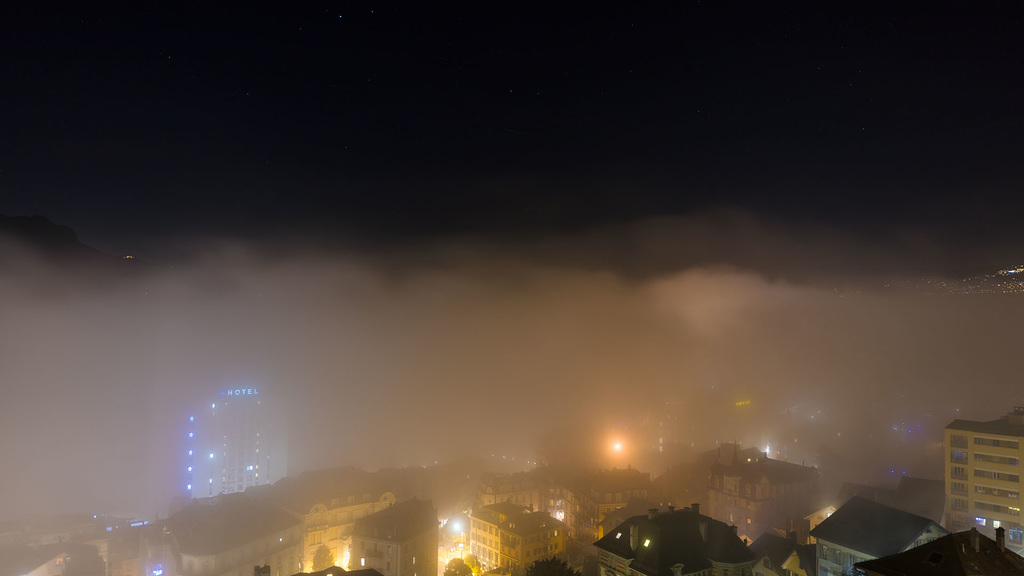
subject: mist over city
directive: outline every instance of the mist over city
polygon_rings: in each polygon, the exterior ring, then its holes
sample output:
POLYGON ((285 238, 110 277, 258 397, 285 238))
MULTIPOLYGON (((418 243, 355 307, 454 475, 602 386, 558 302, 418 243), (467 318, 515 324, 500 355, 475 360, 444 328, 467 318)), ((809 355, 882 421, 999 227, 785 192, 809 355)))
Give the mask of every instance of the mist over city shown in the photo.
MULTIPOLYGON (((20 277, 5 279, 2 380, 18 384, 5 395, 2 421, 20 441, 3 443, 4 458, 20 464, 8 474, 8 485, 25 498, 4 499, 5 516, 103 508, 147 516, 166 513, 182 449, 185 418, 222 388, 258 386, 287 417, 289 473, 346 465, 375 469, 482 459, 506 469, 531 469, 538 461, 574 459, 589 467, 637 466, 656 472, 685 457, 728 441, 759 448, 785 460, 819 466, 828 453, 842 455, 841 469, 822 473, 864 482, 885 480, 892 470, 931 477, 942 472, 933 458, 945 423, 959 415, 1020 403, 1015 351, 1024 305, 1015 295, 937 294, 903 281, 928 254, 906 253, 904 270, 856 267, 875 247, 849 244, 842 253, 764 249, 790 242, 772 231, 739 243, 707 233, 700 241, 712 250, 681 243, 680 256, 664 245, 645 247, 644 234, 659 239, 703 223, 697 219, 647 222, 601 232, 607 244, 633 243, 639 259, 675 259, 641 275, 606 262, 566 265, 572 252, 587 252, 589 237, 553 236, 528 255, 471 236, 375 254, 294 249, 272 253, 257 245, 213 241, 191 261, 128 270, 73 267, 24 251, 20 277), (818 259, 853 263, 818 277, 807 273, 818 259), (745 246, 766 252, 765 261, 750 264, 745 246), (621 455, 608 449, 616 438, 629 447, 621 455), (78 478, 71 487, 61 480, 69 469, 78 478), (983 387, 984 394, 962 394, 964 386, 983 387)), ((724 237, 743 232, 721 229, 724 237)))
POLYGON ((1020 202, 1024 73, 1020 7, 923 12, 887 5, 804 8, 663 3, 613 7, 367 4, 327 6, 22 7, 5 19, 0 45, 0 378, 0 576, 338 576, 334 568, 367 576, 781 576, 903 573, 958 546, 983 573, 1024 573, 1020 465, 1024 415, 1018 347, 1024 336, 1024 203, 1020 202))

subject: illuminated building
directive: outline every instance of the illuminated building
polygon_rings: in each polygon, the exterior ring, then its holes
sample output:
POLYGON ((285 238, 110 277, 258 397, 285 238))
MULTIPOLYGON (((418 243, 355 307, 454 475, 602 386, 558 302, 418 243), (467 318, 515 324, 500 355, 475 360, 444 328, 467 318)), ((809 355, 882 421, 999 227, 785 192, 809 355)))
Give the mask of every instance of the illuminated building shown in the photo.
POLYGON ((549 510, 555 517, 562 516, 570 531, 570 536, 576 541, 591 542, 604 536, 601 524, 606 514, 628 505, 634 499, 647 500, 651 483, 649 473, 630 468, 615 469, 593 472, 576 479, 565 486, 555 507, 549 510))
POLYGON ((471 516, 471 539, 470 550, 485 568, 505 568, 515 573, 536 561, 554 556, 565 559, 567 528, 565 524, 553 518, 545 512, 535 512, 525 507, 507 501, 478 508, 471 516))
POLYGON ((224 390, 201 411, 188 416, 185 437, 184 489, 187 495, 196 498, 240 492, 251 486, 271 484, 286 475, 286 452, 283 427, 279 426, 262 389, 247 387, 224 390))
POLYGON ((543 479, 540 473, 541 468, 525 472, 518 472, 510 474, 486 474, 482 478, 477 500, 478 505, 487 506, 502 502, 510 502, 528 507, 532 510, 545 510, 545 497, 548 490, 544 489, 543 479))
POLYGON ((385 492, 375 497, 370 493, 332 498, 326 503, 318 502, 310 508, 304 516, 305 526, 305 567, 310 568, 318 547, 324 546, 335 559, 337 566, 351 565, 349 551, 351 547, 351 538, 355 522, 365 517, 387 508, 395 503, 395 496, 390 492, 385 492))
POLYGON ((653 507, 646 515, 637 515, 611 530, 594 544, 598 551, 598 563, 600 576, 705 576, 710 575, 751 576, 755 557, 731 526, 699 513, 699 507, 677 510, 669 506, 667 513, 653 507))
POLYGON ((765 532, 784 534, 801 529, 803 518, 820 507, 817 469, 768 458, 763 453, 742 459, 734 457, 731 463, 716 462, 710 469, 709 500, 709 516, 736 526, 740 536, 752 541, 765 532))
POLYGON ((168 518, 168 527, 177 547, 179 576, 245 576, 253 573, 253 566, 269 566, 269 576, 289 576, 301 570, 303 535, 302 520, 267 502, 242 494, 230 494, 212 498, 194 501, 168 518))
POLYGON ((816 539, 817 576, 838 576, 851 573, 854 564, 900 553, 945 536, 948 532, 932 520, 855 495, 809 533, 816 539))
POLYGON ((414 499, 401 502, 366 517, 356 520, 353 529, 349 568, 354 569, 370 568, 378 571, 384 576, 437 576, 438 558, 439 523, 436 510, 430 502, 414 499))
POLYGON ((959 531, 975 527, 991 538, 999 527, 1006 529, 1006 545, 1018 551, 1024 548, 1024 531, 1022 527, 1021 510, 1024 505, 1021 494, 1022 490, 1020 461, 1024 453, 1021 448, 1024 443, 1024 407, 1018 406, 1000 419, 986 422, 955 420, 945 428, 945 444, 947 451, 944 459, 946 496, 945 525, 950 530, 959 531))

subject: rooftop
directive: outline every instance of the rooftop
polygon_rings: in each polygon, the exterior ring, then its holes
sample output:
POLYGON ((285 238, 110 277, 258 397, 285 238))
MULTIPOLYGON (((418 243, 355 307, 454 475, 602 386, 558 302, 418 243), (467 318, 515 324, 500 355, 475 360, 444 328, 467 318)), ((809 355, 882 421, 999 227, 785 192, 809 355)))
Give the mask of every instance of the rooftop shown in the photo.
POLYGON ((901 575, 912 574, 924 576, 981 576, 1024 575, 1024 559, 1009 550, 1001 549, 996 542, 973 529, 968 531, 953 533, 902 553, 859 563, 857 567, 874 573, 886 575, 901 575))
POLYGON ((270 503, 238 493, 194 501, 168 519, 168 525, 182 552, 197 555, 218 554, 302 524, 301 519, 270 503))
POLYGON ((949 424, 946 428, 950 430, 960 430, 980 433, 1014 437, 1024 437, 1024 423, 1020 423, 1018 419, 1012 416, 1020 416, 1014 412, 1014 414, 1006 415, 996 420, 984 422, 958 419, 949 424))
POLYGON ((645 515, 634 516, 611 531, 595 543, 597 547, 629 560, 631 568, 651 576, 673 576, 673 567, 680 563, 683 567, 682 573, 687 574, 711 568, 711 561, 736 564, 754 561, 754 555, 737 535, 735 528, 690 509, 674 510, 670 508, 666 513, 655 510, 645 515), (631 535, 634 530, 637 536, 634 550, 631 535))
POLYGON ((928 518, 909 513, 859 496, 854 496, 810 532, 811 536, 876 557, 882 557, 900 552, 912 543, 926 530, 931 527, 942 528, 937 524, 928 518))
POLYGON ((818 476, 818 472, 816 468, 768 458, 762 452, 759 456, 727 463, 717 463, 712 466, 712 474, 739 475, 744 482, 757 483, 764 477, 770 484, 786 484, 802 482, 814 482, 818 476))
POLYGON ((781 568, 783 564, 796 549, 797 543, 794 541, 772 533, 764 533, 750 544, 749 549, 754 553, 756 558, 760 559, 766 556, 770 559, 772 567, 781 568))
POLYGON ((405 540, 423 532, 427 530, 436 530, 438 526, 438 519, 437 512, 431 502, 417 499, 411 499, 396 504, 390 507, 355 521, 353 534, 369 538, 380 538, 396 540, 405 540))

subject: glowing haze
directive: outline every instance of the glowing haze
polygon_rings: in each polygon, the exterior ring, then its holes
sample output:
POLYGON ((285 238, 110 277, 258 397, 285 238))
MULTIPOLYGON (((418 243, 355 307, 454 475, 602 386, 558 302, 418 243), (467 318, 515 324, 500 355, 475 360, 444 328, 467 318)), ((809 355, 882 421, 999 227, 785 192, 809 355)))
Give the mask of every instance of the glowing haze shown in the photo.
POLYGON ((1016 347, 1024 321, 1024 302, 1014 297, 927 296, 917 290, 886 287, 885 277, 912 277, 940 257, 920 243, 880 245, 852 240, 835 231, 770 227, 750 215, 706 214, 517 242, 481 237, 443 240, 385 251, 283 250, 229 242, 208 243, 200 256, 124 278, 68 284, 84 274, 41 263, 28 254, 5 274, 0 295, 0 381, 3 385, 1 461, 7 463, 0 517, 75 510, 147 515, 164 514, 173 493, 182 418, 221 388, 246 384, 273 391, 290 416, 290 473, 338 465, 414 466, 496 454, 528 461, 574 453, 589 464, 652 467, 665 464, 651 455, 658 436, 674 455, 732 441, 770 448, 777 457, 821 465, 826 476, 875 481, 894 471, 937 476, 934 442, 958 410, 974 419, 994 418, 1020 401, 1016 347), (615 248, 595 256, 596 243, 615 248))

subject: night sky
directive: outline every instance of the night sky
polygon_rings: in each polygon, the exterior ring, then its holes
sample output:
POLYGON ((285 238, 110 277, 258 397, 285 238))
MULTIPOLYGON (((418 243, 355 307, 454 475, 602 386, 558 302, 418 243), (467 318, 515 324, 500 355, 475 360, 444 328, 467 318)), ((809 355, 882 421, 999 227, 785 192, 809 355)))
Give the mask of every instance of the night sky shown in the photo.
POLYGON ((23 6, 4 19, 0 68, 3 139, 0 214, 42 214, 77 231, 84 242, 114 253, 166 256, 169 240, 208 235, 249 239, 279 237, 354 238, 373 244, 479 232, 514 239, 721 208, 738 209, 785 224, 820 223, 868 236, 918 232, 939 243, 1005 241, 1019 219, 1024 143, 1024 71, 1020 5, 918 10, 881 3, 823 7, 661 2, 642 6, 597 4, 530 6, 514 3, 365 3, 299 7, 188 3, 157 8, 105 10, 73 4, 23 6))
POLYGON ((0 519, 71 510, 153 517, 180 492, 182 422, 217 390, 235 386, 273 391, 290 433, 289 474, 332 466, 419 466, 496 454, 536 461, 539 446, 556 446, 594 466, 640 466, 655 428, 673 449, 691 454, 727 441, 774 449, 773 456, 820 466, 828 483, 892 481, 896 470, 923 477, 941 475, 941 430, 953 419, 991 420, 1022 404, 1019 343, 1024 341, 1022 294, 962 294, 972 283, 937 284, 1024 263, 1024 17, 1022 3, 905 8, 888 3, 803 6, 767 3, 454 3, 247 4, 183 2, 127 8, 33 2, 0 13, 0 216, 40 215, 77 233, 79 241, 115 257, 134 254, 139 262, 58 259, 0 237, 0 463, 0 519), (637 448, 610 462, 600 443, 618 433, 637 448))

